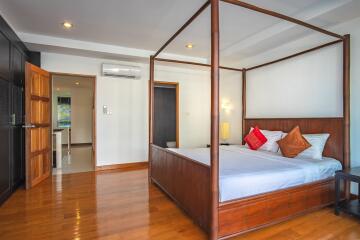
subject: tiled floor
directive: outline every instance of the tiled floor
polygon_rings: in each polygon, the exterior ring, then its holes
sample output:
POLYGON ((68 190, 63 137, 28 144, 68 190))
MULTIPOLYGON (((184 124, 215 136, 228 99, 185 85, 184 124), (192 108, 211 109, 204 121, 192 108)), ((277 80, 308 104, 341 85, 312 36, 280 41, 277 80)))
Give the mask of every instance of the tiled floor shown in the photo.
POLYGON ((85 146, 81 146, 71 147, 71 150, 69 154, 68 151, 66 147, 63 148, 62 157, 63 155, 62 162, 62 168, 60 169, 53 169, 53 174, 65 174, 72 173, 87 172, 92 171, 94 170, 94 166, 92 152, 92 147, 91 145, 87 145, 85 146))

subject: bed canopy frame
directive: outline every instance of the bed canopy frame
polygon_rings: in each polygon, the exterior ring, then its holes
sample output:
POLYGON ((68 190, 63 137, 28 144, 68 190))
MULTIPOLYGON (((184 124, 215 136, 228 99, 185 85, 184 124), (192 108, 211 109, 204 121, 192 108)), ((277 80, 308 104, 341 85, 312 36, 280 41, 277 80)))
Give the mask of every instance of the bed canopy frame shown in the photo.
MULTIPOLYGON (((279 222, 320 207, 326 206, 333 202, 333 179, 329 179, 296 187, 223 203, 219 203, 219 85, 219 73, 220 69, 242 72, 242 129, 243 135, 255 124, 265 129, 289 131, 294 125, 300 125, 304 133, 312 133, 320 130, 332 134, 324 151, 324 155, 334 157, 341 161, 344 168, 350 168, 350 34, 340 35, 291 17, 237 0, 207 0, 194 14, 155 54, 150 57, 149 108, 149 181, 155 183, 166 193, 208 233, 210 239, 223 239, 279 222), (276 63, 324 48, 339 43, 343 43, 343 117, 337 118, 302 118, 276 119, 272 118, 254 119, 246 118, 246 72, 276 63), (153 144, 154 108, 154 67, 155 61, 211 67, 211 122, 210 167, 197 163, 193 160, 169 151, 153 144), (219 5, 220 1, 278 18, 336 38, 337 40, 269 62, 246 68, 233 68, 219 65, 219 5), (211 7, 211 64, 207 64, 161 58, 157 56, 188 26, 209 6, 211 7), (197 181, 202 183, 192 185, 193 191, 181 182, 173 179, 179 171, 193 183, 197 181), (285 212, 281 216, 265 215, 264 210, 269 211, 285 212), (259 203, 264 200, 281 203, 275 205, 267 204, 265 208, 259 203), (199 199, 189 200, 189 195, 199 199), (298 205, 303 201, 308 202, 303 206, 298 205), (166 176, 166 171, 171 171, 170 176, 166 176), (181 168, 189 170, 186 174, 181 168), (203 189, 204 185, 209 189, 203 189), (164 161, 169 161, 165 165, 164 161)), ((350 184, 344 184, 343 193, 345 199, 350 197, 350 184)))

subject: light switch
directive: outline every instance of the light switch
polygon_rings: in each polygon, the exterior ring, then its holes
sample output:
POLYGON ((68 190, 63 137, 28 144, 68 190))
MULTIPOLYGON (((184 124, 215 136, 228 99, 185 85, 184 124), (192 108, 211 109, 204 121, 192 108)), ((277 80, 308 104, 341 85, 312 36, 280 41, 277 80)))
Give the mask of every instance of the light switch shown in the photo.
POLYGON ((108 106, 104 105, 103 108, 103 114, 106 115, 110 115, 113 113, 109 110, 108 106))

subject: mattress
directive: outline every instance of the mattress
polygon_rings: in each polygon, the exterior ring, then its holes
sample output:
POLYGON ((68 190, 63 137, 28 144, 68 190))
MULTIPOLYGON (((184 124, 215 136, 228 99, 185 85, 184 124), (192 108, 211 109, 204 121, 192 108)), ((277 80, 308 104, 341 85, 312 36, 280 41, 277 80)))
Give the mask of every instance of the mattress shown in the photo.
MULTIPOLYGON (((219 197, 220 202, 241 198, 291 187, 316 181, 328 178, 334 176, 336 171, 342 169, 342 165, 338 160, 325 157, 321 160, 308 159, 304 158, 286 158, 277 153, 261 151, 254 151, 242 146, 233 145, 229 146, 220 146, 219 173, 219 197)), ((187 148, 169 148, 169 150, 190 158, 203 164, 210 165, 210 148, 197 148, 193 149, 187 148)))

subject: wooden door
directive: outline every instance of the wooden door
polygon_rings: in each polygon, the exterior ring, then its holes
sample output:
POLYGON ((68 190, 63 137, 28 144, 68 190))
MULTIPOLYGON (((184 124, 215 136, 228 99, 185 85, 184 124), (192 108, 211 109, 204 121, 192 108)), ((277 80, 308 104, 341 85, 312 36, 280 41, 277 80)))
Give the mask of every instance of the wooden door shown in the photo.
POLYGON ((28 189, 36 185, 48 177, 49 177, 51 170, 51 126, 50 119, 51 109, 50 74, 47 72, 29 63, 26 63, 25 95, 25 134, 26 181, 26 188, 28 189))

